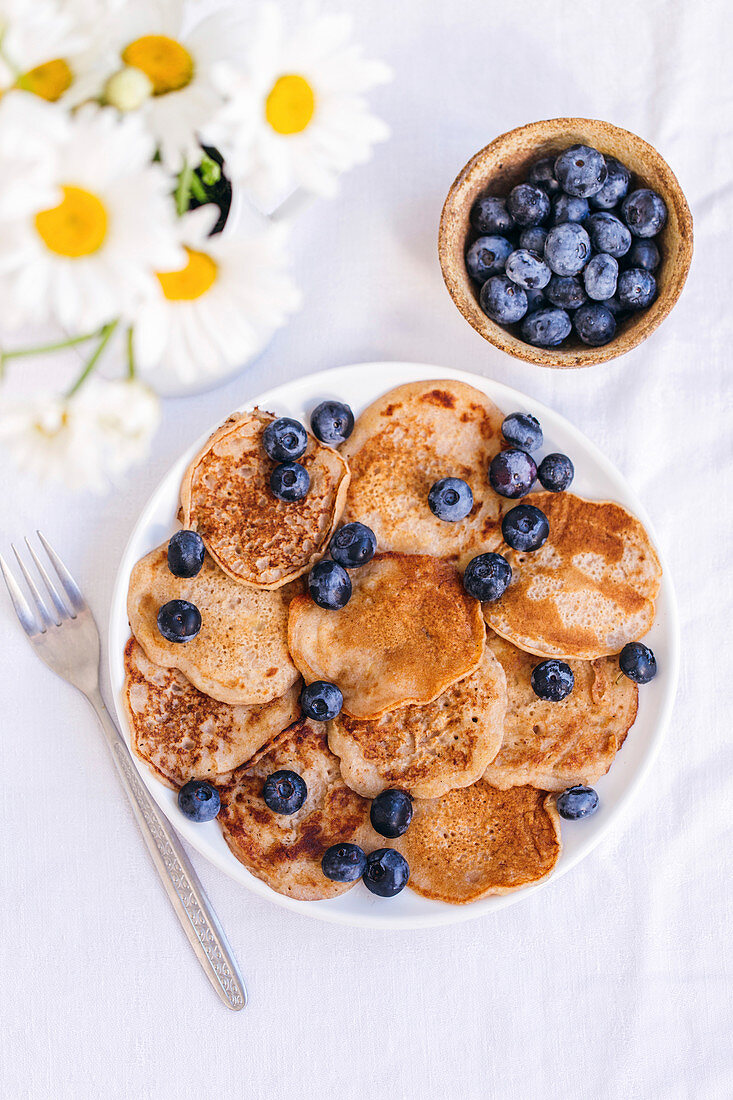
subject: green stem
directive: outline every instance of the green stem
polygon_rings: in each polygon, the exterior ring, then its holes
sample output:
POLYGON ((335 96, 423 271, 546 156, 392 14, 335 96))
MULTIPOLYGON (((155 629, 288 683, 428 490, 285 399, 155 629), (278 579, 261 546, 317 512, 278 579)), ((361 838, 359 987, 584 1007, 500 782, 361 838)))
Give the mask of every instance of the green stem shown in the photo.
POLYGON ((134 379, 136 374, 136 368, 134 356, 133 333, 133 328, 131 325, 127 331, 127 348, 128 378, 130 379, 134 379))
POLYGON ((100 333, 101 337, 100 342, 86 364, 80 375, 72 386, 67 392, 66 396, 69 398, 75 395, 87 378, 94 370, 119 322, 117 319, 103 326, 100 333))
POLYGON ((61 341, 33 347, 0 352, 0 358, 3 362, 17 358, 46 354, 78 345, 102 335, 102 330, 95 331, 61 341))
POLYGON ((178 215, 181 216, 188 210, 189 206, 192 185, 193 171, 193 167, 186 162, 181 171, 175 193, 176 207, 178 215))
POLYGON ((206 203, 210 201, 208 194, 202 182, 196 173, 194 172, 191 177, 191 194, 201 203, 206 203))

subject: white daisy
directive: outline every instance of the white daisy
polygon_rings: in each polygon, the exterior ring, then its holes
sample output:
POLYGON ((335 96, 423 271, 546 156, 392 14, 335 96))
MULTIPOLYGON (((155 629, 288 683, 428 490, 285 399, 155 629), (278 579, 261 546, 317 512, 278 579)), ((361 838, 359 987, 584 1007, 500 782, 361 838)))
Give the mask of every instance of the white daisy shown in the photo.
POLYGON ((34 209, 48 207, 59 201, 59 190, 53 179, 54 147, 63 137, 66 124, 65 116, 61 112, 51 109, 35 96, 13 91, 0 97, 0 178, 3 182, 0 188, 0 220, 21 218, 32 213, 34 209))
POLYGON ((50 102, 55 102, 68 91, 74 80, 77 56, 89 46, 88 34, 74 5, 60 0, 0 0, 0 30, 2 47, 0 51, 0 87, 3 91, 14 87, 29 91, 50 102))
POLYGON ((300 303, 300 295, 286 270, 285 237, 282 227, 238 225, 235 230, 228 225, 222 234, 212 237, 207 236, 219 212, 207 205, 182 216, 179 237, 188 257, 184 267, 159 271, 157 293, 141 306, 134 323, 133 344, 136 362, 140 369, 153 375, 156 367, 186 383, 222 373, 249 360, 300 303))
POLYGON ((364 60, 360 48, 351 41, 352 19, 344 15, 312 15, 286 30, 280 9, 267 3, 247 41, 245 60, 237 67, 225 61, 216 68, 216 80, 227 101, 208 132, 212 141, 226 151, 228 169, 263 205, 271 205, 299 186, 327 197, 335 192, 339 174, 369 159, 373 144, 390 136, 386 125, 370 113, 364 93, 374 86, 390 79, 390 70, 380 62, 364 60))
POLYGON ((71 332, 93 329, 115 317, 129 314, 139 297, 151 290, 154 270, 175 267, 183 258, 175 237, 175 221, 169 179, 161 167, 151 163, 154 144, 137 115, 120 117, 115 110, 85 105, 70 118, 38 100, 37 108, 60 117, 60 126, 44 185, 28 179, 28 211, 25 216, 0 223, 0 272, 4 322, 10 326, 53 318, 71 332), (49 206, 48 185, 53 185, 58 192, 49 206))
POLYGON ((154 393, 146 386, 134 380, 107 381, 93 377, 72 397, 42 395, 0 406, 0 438, 19 468, 40 480, 64 484, 72 489, 87 488, 101 493, 130 466, 144 459, 160 418, 159 403, 154 393))

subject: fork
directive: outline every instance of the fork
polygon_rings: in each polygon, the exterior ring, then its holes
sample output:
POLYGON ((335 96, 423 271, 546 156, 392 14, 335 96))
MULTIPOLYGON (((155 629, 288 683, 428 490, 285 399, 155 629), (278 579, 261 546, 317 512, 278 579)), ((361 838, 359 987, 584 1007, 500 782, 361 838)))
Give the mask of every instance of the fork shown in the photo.
POLYGON ((0 554, 0 567, 18 618, 31 644, 45 664, 84 695, 97 716, 122 783, 154 863, 180 922, 209 980, 226 1006, 235 1011, 243 1009, 247 999, 246 987, 219 921, 177 836, 151 799, 140 778, 127 745, 107 711, 100 689, 100 637, 94 618, 76 582, 41 532, 36 531, 55 575, 53 579, 26 537, 25 544, 49 596, 43 596, 15 546, 12 549, 31 596, 30 604, 13 574, 0 554))

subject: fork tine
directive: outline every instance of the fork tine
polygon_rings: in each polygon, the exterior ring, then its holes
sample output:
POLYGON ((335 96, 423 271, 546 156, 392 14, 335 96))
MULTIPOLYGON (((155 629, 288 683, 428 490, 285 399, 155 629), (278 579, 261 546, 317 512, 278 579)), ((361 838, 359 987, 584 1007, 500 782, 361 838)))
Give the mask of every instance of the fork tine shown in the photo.
POLYGON ((41 622, 41 628, 43 632, 54 624, 55 620, 52 619, 41 595, 36 585, 24 563, 15 545, 11 543, 11 547, 36 605, 36 610, 41 622))
POLYGON ((32 637, 39 633, 39 628, 34 614, 5 561, 0 554, 0 567, 12 602, 18 618, 27 636, 32 637))
POLYGON ((70 601, 73 608, 77 611, 84 611, 87 606, 80 590, 74 579, 59 557, 39 530, 37 534, 49 557, 55 569, 64 590, 70 601))
POLYGON ((46 588, 56 609, 57 615, 61 621, 72 616, 73 612, 70 612, 61 596, 51 580, 47 572, 33 548, 27 537, 25 537, 25 543, 38 571, 44 582, 46 588))

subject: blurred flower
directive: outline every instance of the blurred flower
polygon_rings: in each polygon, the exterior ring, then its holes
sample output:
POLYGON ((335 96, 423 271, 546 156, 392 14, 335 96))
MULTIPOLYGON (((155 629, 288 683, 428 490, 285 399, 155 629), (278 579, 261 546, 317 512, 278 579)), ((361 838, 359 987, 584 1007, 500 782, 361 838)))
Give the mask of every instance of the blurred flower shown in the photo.
POLYGON ((65 116, 34 96, 19 92, 5 93, 0 99, 0 178, 2 182, 0 189, 0 220, 22 218, 32 214, 34 208, 49 206, 59 201, 59 190, 53 179, 54 147, 62 138, 66 125, 65 116))
POLYGON ((130 312, 139 296, 149 291, 155 279, 151 271, 180 263, 182 254, 175 240, 175 219, 168 178, 160 166, 151 163, 154 143, 137 116, 119 116, 115 110, 87 105, 68 118, 51 105, 35 104, 36 115, 45 111, 53 115, 53 144, 51 155, 35 178, 26 178, 27 196, 26 216, 0 223, 0 290, 2 294, 4 322, 10 326, 54 318, 63 326, 77 332, 97 327, 113 318, 130 312), (50 199, 49 188, 57 193, 50 199))
POLYGON ((73 489, 88 488, 101 493, 128 468, 146 455, 160 416, 158 399, 148 387, 134 380, 107 381, 94 377, 86 381, 76 394, 66 397, 39 395, 25 401, 0 404, 0 441, 7 447, 18 466, 43 481, 62 483, 73 489))
POLYGON ((351 40, 352 20, 346 15, 312 15, 286 31, 280 9, 267 3, 244 47, 245 57, 239 66, 223 61, 216 69, 216 81, 227 100, 206 135, 226 151, 228 170, 263 204, 273 204, 298 186, 325 196, 335 194, 339 174, 369 159, 373 144, 389 137, 387 125, 370 113, 364 93, 374 86, 390 79, 390 71, 382 62, 364 60, 360 49, 351 40))
POLYGON ((154 378, 154 368, 160 367, 185 382, 222 373, 249 360, 300 303, 300 296, 286 269, 285 236, 281 228, 260 224, 225 229, 223 235, 207 236, 219 212, 208 205, 185 215, 180 222, 179 239, 185 248, 186 262, 182 267, 159 271, 157 293, 146 301, 137 312, 133 332, 135 360, 140 369, 154 378))
POLYGON ((0 33, 2 44, 0 55, 0 89, 18 88, 30 92, 50 102, 56 102, 67 92, 74 82, 77 56, 88 47, 88 34, 75 4, 58 0, 0 0, 0 33))

